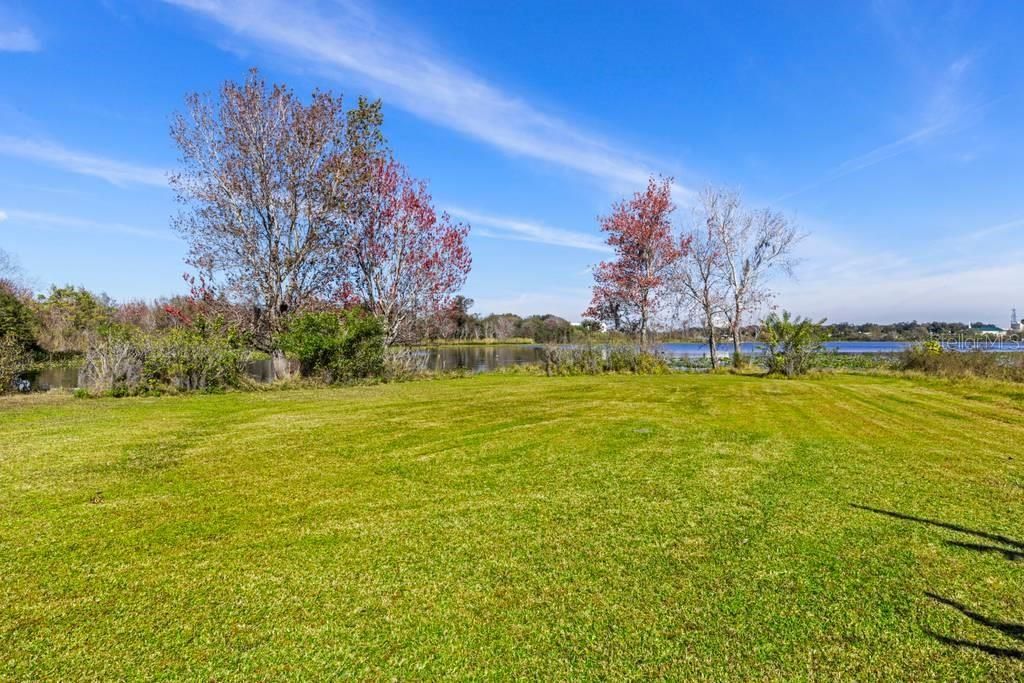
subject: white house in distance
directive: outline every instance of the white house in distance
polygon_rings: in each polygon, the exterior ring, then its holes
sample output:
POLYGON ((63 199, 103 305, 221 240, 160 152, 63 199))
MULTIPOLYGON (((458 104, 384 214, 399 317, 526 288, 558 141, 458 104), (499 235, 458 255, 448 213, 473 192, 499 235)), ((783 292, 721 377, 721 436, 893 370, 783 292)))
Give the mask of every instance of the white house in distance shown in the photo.
POLYGON ((989 324, 973 326, 969 328, 970 332, 984 336, 1001 337, 1010 332, 1019 333, 1024 331, 1024 325, 1018 319, 1016 308, 1012 308, 1011 312, 1009 328, 1005 330, 997 326, 989 324))
POLYGON ((983 325, 971 326, 968 330, 972 333, 987 336, 999 337, 1006 334, 1006 330, 990 324, 983 325))

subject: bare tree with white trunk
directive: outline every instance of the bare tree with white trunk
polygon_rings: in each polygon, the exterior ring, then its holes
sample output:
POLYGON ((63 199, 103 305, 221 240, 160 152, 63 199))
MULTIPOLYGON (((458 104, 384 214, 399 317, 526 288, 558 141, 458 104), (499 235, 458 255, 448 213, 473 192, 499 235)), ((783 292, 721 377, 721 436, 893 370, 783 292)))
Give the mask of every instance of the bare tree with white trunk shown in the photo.
POLYGON ((802 237, 794 223, 781 212, 770 209, 747 210, 737 192, 708 187, 702 194, 702 205, 711 241, 715 244, 720 262, 721 276, 726 286, 726 303, 723 310, 733 344, 734 363, 738 364, 741 357, 741 328, 749 316, 770 303, 773 294, 769 286, 771 276, 778 271, 790 276, 795 262, 792 249, 802 237))
POLYGON ((671 279, 671 289, 677 300, 677 308, 697 318, 703 330, 704 337, 708 344, 712 368, 718 368, 717 337, 716 321, 724 319, 727 296, 726 280, 723 275, 723 258, 714 225, 708 218, 707 200, 711 197, 705 192, 702 196, 702 206, 695 211, 694 227, 682 237, 689 247, 674 269, 671 279))

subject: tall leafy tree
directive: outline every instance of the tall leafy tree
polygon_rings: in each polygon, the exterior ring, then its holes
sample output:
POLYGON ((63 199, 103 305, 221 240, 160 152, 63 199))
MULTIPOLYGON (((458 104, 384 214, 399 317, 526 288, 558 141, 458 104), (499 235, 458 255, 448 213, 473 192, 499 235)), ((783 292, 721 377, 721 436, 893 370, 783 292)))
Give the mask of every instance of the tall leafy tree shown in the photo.
POLYGON ((189 243, 188 261, 233 301, 252 304, 251 326, 256 344, 278 355, 274 340, 287 314, 309 308, 313 303, 332 294, 339 284, 344 244, 351 234, 349 218, 354 196, 383 145, 380 104, 359 99, 354 108, 345 110, 341 97, 316 90, 306 105, 284 85, 267 86, 254 69, 243 83, 224 82, 216 98, 193 93, 186 98, 186 111, 175 116, 170 130, 181 156, 181 167, 169 180, 184 208, 175 225, 189 243))
POLYGON ((670 218, 675 208, 671 196, 671 178, 651 178, 645 191, 636 193, 632 198, 614 205, 610 214, 600 219, 602 231, 607 234, 606 242, 614 251, 616 258, 599 264, 595 269, 591 305, 583 315, 610 323, 615 329, 636 333, 642 345, 649 344, 651 327, 661 305, 661 300, 672 268, 688 250, 688 241, 675 238, 670 218))

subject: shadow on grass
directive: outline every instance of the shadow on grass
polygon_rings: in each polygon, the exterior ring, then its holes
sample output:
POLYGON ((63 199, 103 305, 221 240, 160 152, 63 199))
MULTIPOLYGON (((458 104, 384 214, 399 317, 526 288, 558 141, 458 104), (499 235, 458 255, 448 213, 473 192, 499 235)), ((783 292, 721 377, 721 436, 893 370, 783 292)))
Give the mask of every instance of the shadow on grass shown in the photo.
POLYGON ((936 640, 946 645, 967 649, 973 649, 998 658, 1024 661, 1024 652, 1010 648, 1004 648, 966 640, 952 638, 938 634, 926 628, 924 628, 924 633, 936 640))
MULTIPOLYGON (((895 518, 924 524, 958 532, 1010 546, 1019 550, 1024 550, 1024 542, 1019 541, 1005 536, 976 530, 945 522, 913 516, 891 511, 850 503, 851 507, 895 518)), ((992 549, 1007 552, 1011 552, 1017 555, 1024 555, 1024 553, 1016 551, 1007 551, 1001 548, 969 544, 961 544, 954 542, 948 543, 958 545, 974 550, 987 550, 992 549)))
POLYGON ((949 546, 984 553, 1001 554, 1007 561, 1017 561, 1024 560, 1024 552, 990 545, 970 543, 958 541, 947 540, 943 542, 949 546))
MULTIPOLYGON (((851 507, 862 510, 895 518, 945 529, 1002 544, 1001 546, 952 540, 944 540, 945 545, 987 554, 992 553, 1002 555, 1007 561, 1018 561, 1024 558, 1024 543, 1006 536, 981 531, 949 523, 851 503, 851 507)), ((1024 642, 1024 624, 996 620, 974 611, 962 603, 926 591, 925 595, 931 600, 955 610, 975 623, 1016 641, 1024 642)), ((953 638, 939 634, 925 628, 924 632, 935 640, 950 646, 976 650, 998 658, 1017 660, 1024 660, 1024 650, 994 646, 983 643, 953 638)))
POLYGON ((951 607, 976 623, 999 632, 1017 641, 1024 641, 1024 624, 997 621, 973 611, 961 603, 955 601, 927 591, 924 595, 939 603, 951 607))

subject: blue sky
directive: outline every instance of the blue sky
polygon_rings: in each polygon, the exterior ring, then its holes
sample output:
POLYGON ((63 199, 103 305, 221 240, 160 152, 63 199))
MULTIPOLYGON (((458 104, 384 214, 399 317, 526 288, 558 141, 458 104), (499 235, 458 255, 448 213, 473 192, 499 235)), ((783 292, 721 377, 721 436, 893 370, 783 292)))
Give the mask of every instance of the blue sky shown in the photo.
POLYGON ((589 266, 605 258, 596 219, 615 199, 642 187, 649 172, 675 176, 679 220, 688 219, 691 194, 709 182, 739 188, 750 203, 784 209, 807 231, 795 280, 776 282, 779 306, 832 320, 979 319, 1005 323, 1012 305, 1024 306, 1024 55, 1024 2, 709 3, 705 2, 364 2, 360 0, 242 0, 98 1, 0 0, 0 247, 15 255, 36 286, 74 282, 122 299, 182 292, 184 245, 168 226, 176 206, 163 178, 177 159, 167 129, 186 92, 214 90, 224 79, 242 79, 250 65, 306 94, 316 87, 383 98, 388 140, 415 175, 429 179, 436 203, 471 223, 474 268, 466 290, 480 312, 552 312, 576 321, 589 299, 589 266))

